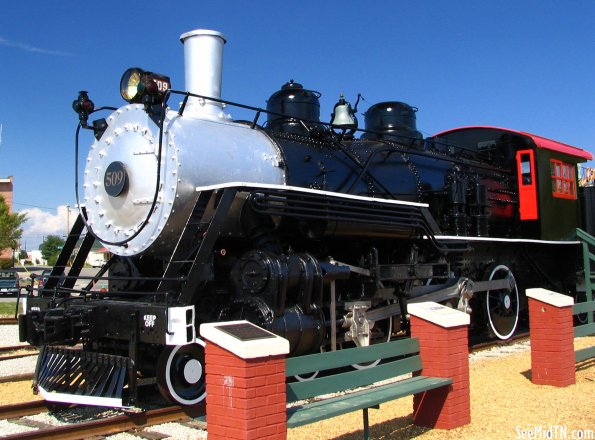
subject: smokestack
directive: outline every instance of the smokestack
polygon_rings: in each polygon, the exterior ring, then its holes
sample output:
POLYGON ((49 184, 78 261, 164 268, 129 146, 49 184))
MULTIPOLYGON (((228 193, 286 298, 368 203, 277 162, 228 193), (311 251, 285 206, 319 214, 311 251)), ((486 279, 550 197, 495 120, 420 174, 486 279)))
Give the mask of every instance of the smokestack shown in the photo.
MULTIPOLYGON (((221 93, 223 49, 226 39, 222 33, 210 30, 199 29, 182 34, 179 38, 184 45, 185 67, 185 80, 186 90, 191 93, 220 99, 221 93)), ((188 102, 187 111, 211 114, 218 117, 222 117, 222 104, 191 97, 188 102)))

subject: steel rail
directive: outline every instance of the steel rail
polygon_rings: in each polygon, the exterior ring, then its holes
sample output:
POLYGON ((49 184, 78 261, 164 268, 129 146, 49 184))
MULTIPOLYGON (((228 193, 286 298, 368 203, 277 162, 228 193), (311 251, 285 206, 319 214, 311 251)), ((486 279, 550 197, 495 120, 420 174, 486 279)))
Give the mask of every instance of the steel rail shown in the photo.
POLYGON ((34 439, 53 440, 74 440, 119 433, 164 423, 187 420, 204 414, 204 405, 198 405, 191 407, 185 407, 175 406, 139 412, 132 412, 105 419, 53 427, 48 429, 41 429, 34 431, 24 432, 2 437, 3 440, 29 440, 34 439))
POLYGON ((18 322, 18 320, 14 318, 0 318, 0 325, 16 325, 18 322))
POLYGON ((37 400, 33 401, 19 403, 0 406, 0 420, 16 418, 22 417, 48 411, 50 403, 49 403, 44 400, 37 400))
POLYGON ((0 353, 5 353, 15 351, 27 350, 28 351, 38 351, 40 350, 36 347, 29 345, 16 345, 12 346, 1 346, 0 349, 0 353))
POLYGON ((21 374, 17 374, 4 376, 0 376, 0 383, 17 382, 19 381, 32 380, 34 376, 34 373, 25 373, 21 374))
POLYGON ((34 353, 28 352, 30 353, 25 353, 11 354, 4 356, 0 356, 0 362, 5 361, 23 358, 26 357, 36 356, 39 354, 35 352, 34 353))

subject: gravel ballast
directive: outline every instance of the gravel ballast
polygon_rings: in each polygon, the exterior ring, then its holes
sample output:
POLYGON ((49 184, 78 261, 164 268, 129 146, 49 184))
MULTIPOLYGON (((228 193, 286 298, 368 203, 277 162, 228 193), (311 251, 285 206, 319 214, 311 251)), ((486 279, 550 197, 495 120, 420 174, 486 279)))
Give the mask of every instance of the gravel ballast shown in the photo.
POLYGON ((30 344, 23 342, 19 342, 19 331, 17 325, 0 325, 0 347, 5 346, 12 346, 21 345, 26 346, 30 344))

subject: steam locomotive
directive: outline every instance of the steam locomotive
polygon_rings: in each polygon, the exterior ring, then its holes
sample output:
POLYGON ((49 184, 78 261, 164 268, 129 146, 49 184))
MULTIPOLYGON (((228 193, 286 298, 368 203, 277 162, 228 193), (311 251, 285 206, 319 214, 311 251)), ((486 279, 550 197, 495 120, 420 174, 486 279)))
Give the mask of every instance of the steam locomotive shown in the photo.
POLYGON ((79 116, 76 151, 81 130, 90 130, 94 136, 85 164, 79 215, 44 288, 28 293, 26 311, 19 318, 21 340, 42 347, 33 384, 46 400, 112 406, 133 405, 140 385, 155 382, 165 397, 186 406, 204 399, 204 353, 197 327, 202 322, 246 319, 290 340, 291 356, 383 341, 407 332, 407 304, 434 300, 472 314, 473 331, 506 340, 514 334, 526 308, 525 287, 545 287, 576 295, 581 286, 580 245, 574 230, 583 222, 576 176, 577 164, 593 158, 587 151, 520 131, 485 126, 453 129, 425 139, 416 128, 416 107, 392 100, 372 105, 365 113, 365 129, 357 128, 356 109, 341 96, 328 123, 320 120, 319 93, 290 80, 268 98, 266 110, 220 99, 224 36, 216 31, 198 30, 183 34, 186 91, 173 91, 169 77, 132 67, 121 78, 121 93, 127 104, 119 108, 95 108, 86 91, 72 104, 79 116), (97 240, 112 256, 84 288, 77 288, 85 258, 97 240), (227 112, 237 108, 254 114, 253 120, 234 120, 227 112), (89 116, 101 110, 110 113, 89 123, 89 116), (178 109, 168 106, 173 95, 182 102, 178 109))

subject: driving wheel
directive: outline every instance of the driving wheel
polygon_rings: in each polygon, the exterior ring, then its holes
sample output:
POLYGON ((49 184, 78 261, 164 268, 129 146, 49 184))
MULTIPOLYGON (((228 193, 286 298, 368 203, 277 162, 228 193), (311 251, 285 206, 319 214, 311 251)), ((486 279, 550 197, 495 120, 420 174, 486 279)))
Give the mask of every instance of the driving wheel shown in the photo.
POLYGON ((508 286, 504 288, 489 290, 486 293, 486 302, 485 300, 489 331, 498 338, 504 340, 508 339, 513 335, 518 323, 519 313, 519 296, 517 284, 512 272, 506 265, 493 265, 488 270, 488 280, 508 280, 508 286))

